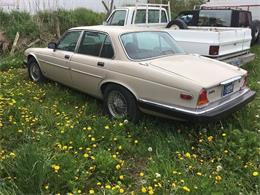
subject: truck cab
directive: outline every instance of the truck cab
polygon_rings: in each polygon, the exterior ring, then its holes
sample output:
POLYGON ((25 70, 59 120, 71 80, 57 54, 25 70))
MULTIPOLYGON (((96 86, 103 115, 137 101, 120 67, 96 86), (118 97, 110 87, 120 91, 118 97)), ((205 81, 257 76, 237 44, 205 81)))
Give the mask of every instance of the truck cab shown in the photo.
POLYGON ((124 7, 125 8, 120 8, 113 10, 113 11, 107 19, 106 22, 107 25, 126 26, 134 25, 140 27, 150 27, 161 28, 165 28, 171 19, 171 17, 168 13, 168 10, 163 7, 165 5, 159 4, 156 7, 155 4, 140 4, 140 5, 124 7))

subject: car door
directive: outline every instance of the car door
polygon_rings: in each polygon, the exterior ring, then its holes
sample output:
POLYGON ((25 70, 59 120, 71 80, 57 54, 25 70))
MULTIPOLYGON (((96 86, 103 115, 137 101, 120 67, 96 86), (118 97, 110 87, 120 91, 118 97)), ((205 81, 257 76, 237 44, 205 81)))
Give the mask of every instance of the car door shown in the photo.
POLYGON ((78 31, 76 30, 74 31, 69 31, 64 34, 64 35, 57 44, 57 45, 56 49, 50 49, 48 54, 43 61, 45 63, 45 67, 46 73, 49 78, 59 82, 70 86, 71 84, 71 80, 69 63, 71 58, 73 55, 79 40, 80 35, 82 31, 78 31))
POLYGON ((100 82, 105 78, 106 74, 106 68, 113 62, 114 52, 112 45, 111 40, 107 34, 99 32, 95 32, 85 31, 83 35, 77 52, 72 56, 70 64, 72 81, 74 87, 78 89, 94 96, 99 97, 101 96, 100 92, 99 87, 100 82))

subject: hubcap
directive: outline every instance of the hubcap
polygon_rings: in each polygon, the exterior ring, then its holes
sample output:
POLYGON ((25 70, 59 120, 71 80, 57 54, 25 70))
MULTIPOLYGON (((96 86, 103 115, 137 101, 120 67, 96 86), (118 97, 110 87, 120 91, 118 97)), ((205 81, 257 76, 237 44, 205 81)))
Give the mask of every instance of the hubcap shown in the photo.
POLYGON ((40 70, 38 65, 34 63, 32 65, 31 63, 30 70, 30 74, 33 80, 34 81, 38 81, 40 78, 40 70))
POLYGON ((122 118, 126 117, 127 113, 127 102, 124 96, 118 91, 111 91, 108 96, 108 108, 111 115, 115 118, 122 118))

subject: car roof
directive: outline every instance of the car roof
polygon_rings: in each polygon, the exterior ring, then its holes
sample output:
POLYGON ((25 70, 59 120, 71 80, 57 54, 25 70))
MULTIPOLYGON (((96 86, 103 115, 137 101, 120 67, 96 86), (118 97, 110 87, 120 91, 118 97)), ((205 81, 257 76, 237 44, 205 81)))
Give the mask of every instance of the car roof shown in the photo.
POLYGON ((109 34, 120 34, 132 32, 136 32, 151 31, 158 31, 160 30, 153 29, 153 30, 149 28, 131 27, 115 26, 103 25, 100 25, 96 26, 85 26, 75 27, 68 30, 83 30, 100 31, 105 32, 109 34))

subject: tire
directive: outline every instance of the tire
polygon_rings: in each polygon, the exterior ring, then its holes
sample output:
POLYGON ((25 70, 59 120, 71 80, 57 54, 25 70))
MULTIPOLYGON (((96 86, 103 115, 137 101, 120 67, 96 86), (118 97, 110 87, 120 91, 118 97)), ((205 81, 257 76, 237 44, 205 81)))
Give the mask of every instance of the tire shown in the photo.
POLYGON ((252 28, 251 26, 252 34, 252 39, 251 43, 254 44, 259 43, 260 39, 259 41, 260 37, 260 21, 256 20, 255 19, 252 23, 252 28))
POLYGON ((173 20, 168 23, 166 27, 167 28, 182 29, 187 29, 188 27, 186 23, 180 19, 175 19, 177 20, 173 20))
POLYGON ((28 60, 28 71, 30 80, 34 81, 32 82, 36 82, 40 83, 45 81, 45 79, 37 62, 34 58, 32 58, 28 60))
POLYGON ((109 115, 110 118, 121 119, 127 119, 132 122, 136 123, 139 121, 140 117, 140 112, 138 108, 136 99, 132 93, 130 92, 125 88, 119 85, 111 84, 105 88, 103 95, 104 95, 104 110, 105 114, 109 115))

